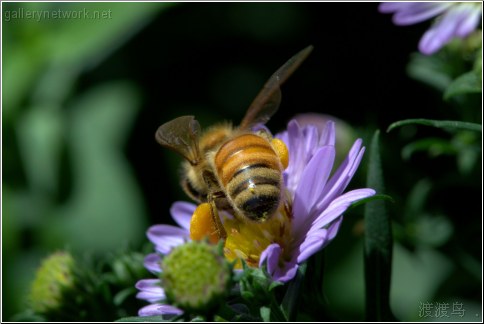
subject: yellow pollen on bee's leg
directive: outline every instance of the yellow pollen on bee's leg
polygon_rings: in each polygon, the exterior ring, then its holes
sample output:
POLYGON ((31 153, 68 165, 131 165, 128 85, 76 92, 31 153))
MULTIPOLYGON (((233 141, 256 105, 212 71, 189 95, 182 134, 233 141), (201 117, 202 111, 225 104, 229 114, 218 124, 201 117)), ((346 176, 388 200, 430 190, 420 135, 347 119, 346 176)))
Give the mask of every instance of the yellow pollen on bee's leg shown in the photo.
POLYGON ((289 161, 289 153, 287 147, 283 141, 279 139, 275 138, 271 139, 271 144, 274 150, 278 156, 284 169, 286 169, 288 165, 289 161))
POLYGON ((215 225, 214 217, 218 217, 217 215, 213 215, 212 206, 208 203, 201 203, 196 209, 193 214, 190 224, 190 238, 193 240, 201 240, 207 237, 210 243, 216 244, 220 239, 219 231, 216 223, 215 225))

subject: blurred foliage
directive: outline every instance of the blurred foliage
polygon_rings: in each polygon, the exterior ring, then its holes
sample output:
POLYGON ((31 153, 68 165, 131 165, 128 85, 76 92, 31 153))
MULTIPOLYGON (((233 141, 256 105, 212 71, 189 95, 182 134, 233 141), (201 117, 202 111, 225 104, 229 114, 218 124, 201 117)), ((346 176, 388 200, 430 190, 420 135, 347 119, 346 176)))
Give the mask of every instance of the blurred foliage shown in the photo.
POLYGON ((140 99, 136 85, 129 81, 113 80, 82 91, 77 90, 80 76, 97 66, 151 20, 156 12, 168 5, 159 3, 148 4, 44 3, 8 3, 3 6, 4 28, 2 122, 3 154, 2 205, 3 262, 9 266, 3 269, 4 278, 3 293, 11 303, 4 308, 7 315, 23 306, 26 287, 40 257, 51 250, 68 246, 75 251, 90 251, 101 254, 129 246, 137 246, 142 242, 147 224, 146 212, 139 188, 122 151, 140 105, 140 99), (13 18, 31 12, 51 14, 55 12, 79 13, 79 19, 48 19, 42 20, 13 18), (90 15, 100 12, 106 14, 106 19, 81 19, 84 12, 90 15))
MULTIPOLYGON (((464 41, 455 41, 434 56, 414 55, 416 41, 429 25, 423 24, 404 28, 393 26, 389 18, 379 14, 375 3, 103 3, 2 2, 2 145, 2 317, 7 320, 25 308, 28 287, 42 258, 54 250, 65 248, 102 258, 123 248, 141 249, 149 224, 170 222, 168 209, 175 200, 188 200, 178 185, 180 157, 158 147, 152 135, 161 123, 183 114, 195 114, 203 128, 223 119, 238 122, 268 76, 293 53, 313 43, 315 50, 284 87, 281 108, 268 125, 274 133, 284 128, 290 117, 305 112, 320 113, 342 119, 345 125, 336 136, 361 137, 367 147, 375 130, 380 129, 380 153, 387 192, 394 200, 385 204, 392 221, 394 237, 390 307, 399 321, 430 320, 419 317, 421 302, 463 302, 466 312, 463 318, 453 316, 452 320, 482 320, 482 180, 482 133, 473 131, 444 129, 412 124, 384 133, 391 123, 409 118, 482 124, 482 47, 480 31, 464 41), (30 19, 13 16, 28 11, 104 13, 105 19, 30 19)), ((301 283, 315 299, 302 295, 296 318, 300 320, 326 320, 363 321, 365 312, 363 234, 365 230, 362 207, 348 211, 337 238, 308 265, 307 276, 315 276, 312 266, 325 271, 313 282, 307 277, 301 283), (312 304, 313 299, 325 304, 312 304)), ((363 164, 349 187, 365 187, 366 168, 363 164)), ((269 305, 262 317, 274 316, 269 305)), ((133 297, 133 289, 117 299, 133 297)), ((133 309, 122 316, 136 315, 133 309)))

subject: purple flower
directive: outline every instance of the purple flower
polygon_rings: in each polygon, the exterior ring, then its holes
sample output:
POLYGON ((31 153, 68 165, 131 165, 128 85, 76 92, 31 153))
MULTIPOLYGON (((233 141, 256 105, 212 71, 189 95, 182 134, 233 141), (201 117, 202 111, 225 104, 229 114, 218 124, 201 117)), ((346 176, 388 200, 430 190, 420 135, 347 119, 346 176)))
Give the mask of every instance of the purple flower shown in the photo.
POLYGON ((260 256, 260 265, 267 261, 267 268, 274 280, 283 281, 291 280, 295 276, 298 266, 333 240, 337 233, 342 220, 341 216, 352 203, 375 194, 374 189, 358 189, 343 193, 356 171, 364 153, 364 148, 361 146, 362 142, 359 138, 354 144, 346 158, 331 177, 335 156, 335 126, 334 122, 328 122, 320 135, 318 129, 313 126, 300 127, 296 121, 291 121, 286 132, 276 136, 286 143, 290 155, 288 168, 284 171, 284 178, 287 189, 292 200, 292 216, 289 234, 282 243, 271 243, 260 256))
MULTIPOLYGON (((285 186, 283 202, 277 213, 264 223, 243 222, 225 212, 219 212, 227 235, 224 247, 225 257, 229 260, 243 259, 249 266, 258 267, 265 265, 273 280, 285 282, 294 278, 299 265, 324 247, 335 238, 342 220, 342 215, 352 203, 375 194, 374 189, 358 189, 343 193, 358 168, 364 152, 361 139, 355 141, 346 158, 336 170, 331 174, 336 154, 335 145, 335 122, 328 122, 322 131, 311 125, 300 127, 296 120, 291 120, 286 131, 275 136, 286 144, 289 152, 289 165, 283 174, 285 186)), ((196 206, 186 202, 176 202, 171 209, 171 214, 180 227, 165 225, 155 225, 148 230, 148 238, 154 243, 157 253, 148 255, 145 260, 145 267, 154 273, 160 273, 160 255, 165 255, 174 247, 189 240, 189 223, 196 206)), ((159 302, 165 297, 158 278, 138 281, 137 287, 140 291, 137 297, 145 300, 153 304, 140 310, 139 315, 178 314, 180 310, 159 302)))
POLYGON ((433 26, 424 34, 419 43, 419 50, 424 54, 430 55, 436 52, 455 37, 464 38, 476 29, 481 20, 482 8, 481 3, 441 2, 386 2, 380 4, 379 9, 380 13, 394 13, 393 22, 397 25, 408 25, 418 23, 431 18, 438 17, 433 26))

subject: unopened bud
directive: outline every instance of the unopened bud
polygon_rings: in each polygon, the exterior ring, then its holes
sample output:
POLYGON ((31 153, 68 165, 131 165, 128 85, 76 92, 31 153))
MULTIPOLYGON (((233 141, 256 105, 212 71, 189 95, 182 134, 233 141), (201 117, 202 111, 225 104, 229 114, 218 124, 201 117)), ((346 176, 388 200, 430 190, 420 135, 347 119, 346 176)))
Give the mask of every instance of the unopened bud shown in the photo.
POLYGON ((167 297, 168 302, 188 312, 203 314, 208 313, 218 306, 222 301, 228 290, 232 274, 232 270, 230 265, 226 260, 221 250, 221 246, 216 246, 203 242, 190 242, 176 248, 162 260, 162 265, 161 281, 167 297))

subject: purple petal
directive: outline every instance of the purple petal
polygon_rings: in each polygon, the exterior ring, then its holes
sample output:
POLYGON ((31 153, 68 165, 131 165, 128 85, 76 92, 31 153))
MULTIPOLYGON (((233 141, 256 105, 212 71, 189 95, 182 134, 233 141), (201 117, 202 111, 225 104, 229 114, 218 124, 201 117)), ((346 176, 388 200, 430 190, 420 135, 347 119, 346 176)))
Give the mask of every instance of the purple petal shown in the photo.
POLYGON ((286 133, 287 135, 287 142, 285 142, 288 148, 290 154, 293 149, 297 149, 298 145, 297 141, 295 140, 301 138, 301 132, 300 127, 297 121, 295 120, 291 120, 288 124, 286 133))
POLYGON ((285 185, 291 193, 294 193, 299 182, 299 179, 303 169, 308 160, 306 149, 304 142, 302 131, 298 124, 296 120, 291 120, 288 125, 288 138, 286 143, 289 153, 289 164, 288 168, 284 172, 285 185))
POLYGON ((286 282, 292 280, 295 276, 297 272, 298 268, 298 264, 294 261, 292 262, 284 262, 282 270, 281 268, 277 268, 272 277, 273 281, 286 282))
POLYGON ((419 43, 419 50, 424 54, 429 55, 436 52, 454 37, 464 37, 476 29, 481 20, 482 8, 480 4, 470 3, 442 2, 414 2, 410 3, 381 3, 378 10, 383 13, 389 13, 394 12, 393 20, 396 25, 404 25, 413 24, 436 16, 442 14, 442 19, 436 22, 433 27, 424 34, 419 43))
POLYGON ((395 13, 393 12, 408 10, 408 7, 412 5, 412 3, 402 2, 382 2, 384 3, 380 3, 378 9, 380 13, 395 13))
POLYGON ((189 232, 184 229, 169 225, 155 225, 150 227, 147 233, 147 235, 150 241, 155 244, 156 249, 159 253, 166 254, 170 252, 172 248, 182 244, 189 240, 189 232))
POLYGON ((468 14, 463 6, 456 6, 448 11, 443 16, 442 20, 438 21, 432 28, 425 33, 419 43, 419 50, 424 54, 430 55, 434 53, 451 40, 456 34, 460 24, 467 18, 468 14))
MULTIPOLYGON (((160 285, 160 279, 143 279, 138 281, 135 285, 135 286, 138 290, 154 292, 164 291, 163 290, 160 285)), ((163 292, 161 293, 164 294, 163 292)))
POLYGON ((375 194, 375 192, 373 189, 366 188, 362 189, 358 189, 350 191, 333 200, 330 204, 322 213, 313 223, 311 230, 315 229, 316 230, 325 227, 335 220, 338 217, 345 212, 348 207, 354 202, 371 196, 375 194))
POLYGON ((348 184, 356 172, 358 168, 363 156, 365 151, 365 147, 362 147, 358 154, 351 165, 351 166, 349 169, 347 176, 347 182, 343 184, 345 189, 348 184))
POLYGON ((425 2, 421 2, 417 3, 408 3, 408 6, 405 8, 397 11, 393 17, 394 24, 399 25, 409 25, 421 22, 436 16, 440 14, 449 8, 453 4, 451 3, 425 2))
POLYGON ((272 275, 274 273, 278 263, 281 252, 281 247, 276 243, 272 243, 262 252, 260 258, 259 263, 259 267, 262 267, 265 262, 266 264, 268 273, 272 275))
POLYGON ((282 252, 281 247, 277 243, 273 243, 268 246, 261 254, 259 263, 259 267, 262 267, 264 263, 266 263, 268 272, 271 276, 274 281, 286 282, 292 279, 296 274, 298 267, 297 263, 295 259, 289 262, 283 262, 283 268, 280 267, 280 256, 282 252))
POLYGON ((395 13, 395 17, 393 19, 395 24, 400 25, 407 25, 417 23, 428 19, 438 15, 454 4, 451 3, 441 3, 433 2, 435 3, 415 2, 386 2, 380 4, 378 8, 379 12, 384 13, 395 13))
POLYGON ((309 162, 302 173, 300 181, 295 193, 293 210, 295 215, 307 215, 308 211, 312 209, 323 190, 332 169, 335 156, 335 150, 333 146, 325 146, 320 148, 309 162))
POLYGON ((335 144, 336 131, 335 130, 335 122, 329 120, 323 130, 322 134, 320 138, 319 145, 322 146, 329 145, 334 146, 335 144))
POLYGON ((163 289, 160 285, 160 279, 144 279, 137 282, 135 286, 140 291, 135 297, 139 299, 145 300, 151 303, 159 302, 165 298, 165 293, 163 289))
POLYGON ((444 44, 444 42, 436 36, 437 32, 436 29, 431 29, 424 33, 424 34, 419 42, 418 48, 420 52, 426 55, 431 55, 438 51, 444 44))
POLYGON ((136 294, 136 298, 142 300, 146 301, 149 303, 154 303, 159 302, 164 300, 166 296, 165 295, 161 295, 156 293, 141 291, 136 294))
POLYGON ((197 206, 191 203, 179 201, 173 204, 170 210, 172 217, 178 225, 184 229, 189 230, 191 218, 197 206))
POLYGON ((309 229, 310 225, 313 221, 312 217, 313 213, 312 213, 321 197, 333 166, 335 155, 335 151, 333 146, 326 146, 319 149, 305 168, 300 180, 299 184, 294 195, 293 209, 293 213, 295 216, 293 222, 293 235, 296 237, 300 237, 309 229))
MULTIPOLYGON (((311 127, 316 127, 318 133, 321 134, 319 140, 319 144, 315 145, 305 145, 311 149, 307 151, 314 153, 315 149, 321 146, 331 145, 335 146, 335 123, 334 121, 335 117, 327 115, 316 113, 303 113, 301 114, 297 114, 293 119, 298 122, 299 127, 303 129, 311 127)), ((307 137, 306 131, 303 131, 304 137, 308 138, 307 137)))
POLYGON ((312 255, 319 251, 323 246, 327 239, 327 229, 319 229, 319 230, 311 232, 305 239, 303 243, 300 246, 300 252, 297 258, 297 263, 301 263, 305 261, 312 255))
POLYGON ((469 34, 476 29, 481 19, 480 18, 482 13, 482 9, 477 9, 475 4, 466 4, 464 3, 460 5, 462 9, 461 18, 455 31, 455 35, 459 37, 465 37, 469 34))
POLYGON ((327 237, 327 242, 325 243, 328 243, 334 239, 338 232, 343 219, 343 217, 340 217, 335 220, 335 221, 331 223, 327 229, 328 232, 327 237))
POLYGON ((318 148, 319 136, 317 127, 313 125, 308 125, 304 127, 303 128, 303 135, 304 143, 300 144, 305 146, 305 154, 307 155, 307 159, 310 159, 314 153, 317 148, 318 148))
POLYGON ((342 193, 351 180, 358 167, 363 155, 365 147, 361 148, 361 139, 355 140, 355 142, 348 155, 337 170, 333 175, 326 185, 323 192, 322 192, 320 201, 316 207, 320 210, 324 210, 332 200, 342 193))
POLYGON ((142 291, 137 293, 136 296, 137 299, 144 300, 150 303, 154 303, 159 302, 164 300, 166 296, 165 295, 163 290, 160 290, 162 291, 157 293, 148 291, 142 291))
POLYGON ((425 33, 421 39, 418 46, 420 52, 426 55, 430 55, 438 51, 444 44, 440 39, 436 37, 437 33, 435 29, 431 29, 426 32, 425 33))
POLYGON ((140 309, 138 313, 139 316, 147 316, 168 315, 179 315, 183 313, 180 309, 177 308, 170 305, 162 304, 151 304, 140 309))
POLYGON ((144 264, 145 268, 149 270, 151 272, 157 274, 161 272, 162 271, 160 266, 161 258, 158 254, 154 253, 151 253, 144 258, 144 264))
POLYGON ((298 263, 303 262, 299 260, 307 259, 308 257, 324 247, 335 237, 338 231, 342 218, 341 216, 353 202, 374 195, 375 191, 372 189, 356 189, 345 194, 333 200, 327 208, 314 220, 309 229, 307 224, 299 225, 298 229, 295 225, 292 234, 293 238, 292 249, 297 249, 293 246, 299 246, 300 254, 297 259, 298 263))

